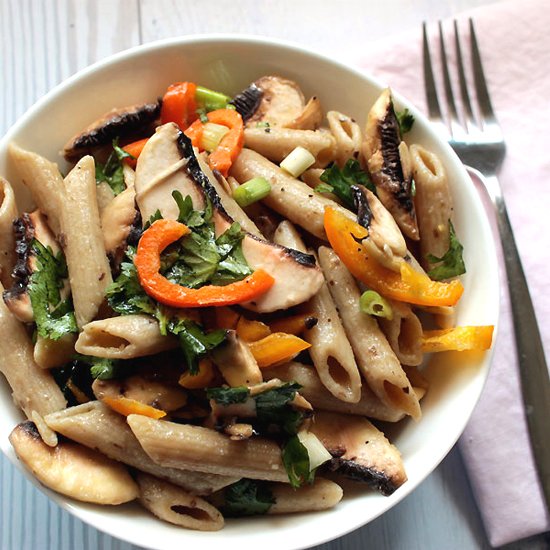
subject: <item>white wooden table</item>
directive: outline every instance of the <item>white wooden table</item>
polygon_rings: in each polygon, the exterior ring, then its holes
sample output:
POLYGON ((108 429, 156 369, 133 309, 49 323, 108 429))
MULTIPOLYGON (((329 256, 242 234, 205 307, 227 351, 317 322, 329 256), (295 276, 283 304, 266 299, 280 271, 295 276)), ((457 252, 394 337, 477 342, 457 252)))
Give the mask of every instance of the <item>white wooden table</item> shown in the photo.
MULTIPOLYGON (((143 43, 178 35, 219 32, 258 34, 292 40, 336 57, 349 58, 368 46, 369 41, 379 39, 391 33, 420 27, 421 21, 443 18, 489 0, 386 0, 379 2, 356 0, 325 1, 319 0, 209 0, 0 0, 0 133, 4 132, 31 104, 62 80, 86 66, 115 52, 143 43)), ((412 494, 392 510, 367 526, 336 541, 320 546, 316 550, 358 550, 368 548, 380 550, 457 550, 489 547, 459 454, 456 447, 432 475, 412 494)), ((4 457, 0 457, 0 550, 77 550, 137 549, 99 532, 70 516, 33 487, 4 457)), ((508 550, 541 550, 550 548, 549 539, 538 538, 507 546, 508 550)))

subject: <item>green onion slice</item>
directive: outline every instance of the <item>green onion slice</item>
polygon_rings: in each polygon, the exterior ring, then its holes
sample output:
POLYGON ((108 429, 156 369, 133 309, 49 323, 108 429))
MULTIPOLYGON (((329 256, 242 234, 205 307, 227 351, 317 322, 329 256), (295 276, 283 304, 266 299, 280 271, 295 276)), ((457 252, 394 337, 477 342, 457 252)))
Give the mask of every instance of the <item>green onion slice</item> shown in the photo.
POLYGON ((390 321, 393 317, 393 312, 391 307, 387 300, 383 298, 380 294, 372 290, 367 290, 361 295, 359 303, 360 310, 364 313, 378 317, 386 318, 390 321))
POLYGON ((266 197, 271 192, 271 187, 269 183, 265 178, 260 177, 256 177, 242 184, 234 190, 233 195, 234 200, 242 207, 246 207, 253 203, 266 197))
POLYGON ((315 157, 306 149, 298 145, 280 164, 281 168, 296 178, 300 176, 301 174, 315 163, 315 157))
POLYGON ((197 103, 205 108, 207 112, 219 109, 223 109, 227 108, 228 103, 231 99, 230 97, 222 93, 211 90, 201 86, 197 86, 195 96, 197 103))
POLYGON ((203 131, 201 139, 201 144, 202 148, 209 152, 211 152, 215 150, 224 136, 229 132, 229 128, 223 125, 208 122, 204 124, 203 131))

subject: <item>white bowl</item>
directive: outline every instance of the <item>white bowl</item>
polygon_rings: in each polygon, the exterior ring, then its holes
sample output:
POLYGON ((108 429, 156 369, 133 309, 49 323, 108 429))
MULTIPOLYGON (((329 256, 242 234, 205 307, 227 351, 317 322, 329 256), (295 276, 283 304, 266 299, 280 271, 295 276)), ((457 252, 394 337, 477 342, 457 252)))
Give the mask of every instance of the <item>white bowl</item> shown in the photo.
MULTIPOLYGON (((16 188, 21 208, 29 207, 29 197, 12 171, 6 157, 7 144, 11 141, 61 163, 58 152, 69 137, 112 107, 154 100, 174 81, 191 80, 232 95, 260 76, 267 74, 279 74, 299 82, 306 96, 319 95, 325 110, 336 109, 351 115, 363 125, 369 108, 384 86, 365 74, 298 46, 264 38, 231 36, 196 36, 157 42, 122 52, 79 73, 58 86, 30 109, 0 142, 0 173, 9 179, 16 188)), ((392 507, 412 491, 431 473, 452 447, 462 432, 481 393, 489 368, 491 354, 445 353, 434 357, 427 371, 432 386, 422 403, 423 417, 420 422, 405 421, 391 428, 390 436, 402 454, 409 480, 389 498, 366 489, 349 493, 337 507, 330 511, 282 517, 262 517, 229 521, 222 531, 214 533, 192 532, 161 522, 136 505, 109 507, 82 504, 45 489, 23 468, 25 475, 61 506, 82 520, 107 533, 132 543, 156 549, 168 549, 184 545, 231 550, 292 550, 310 547, 341 536, 371 521, 392 507)), ((399 107, 409 107, 417 120, 407 140, 422 144, 439 155, 448 173, 455 204, 456 230, 464 246, 468 271, 463 278, 465 291, 458 307, 458 324, 497 324, 499 305, 497 264, 490 228, 476 190, 460 162, 446 143, 439 139, 425 118, 400 95, 395 99, 399 107)), ((0 446, 11 462, 19 463, 8 441, 9 432, 23 418, 12 402, 7 384, 0 380, 0 446)))

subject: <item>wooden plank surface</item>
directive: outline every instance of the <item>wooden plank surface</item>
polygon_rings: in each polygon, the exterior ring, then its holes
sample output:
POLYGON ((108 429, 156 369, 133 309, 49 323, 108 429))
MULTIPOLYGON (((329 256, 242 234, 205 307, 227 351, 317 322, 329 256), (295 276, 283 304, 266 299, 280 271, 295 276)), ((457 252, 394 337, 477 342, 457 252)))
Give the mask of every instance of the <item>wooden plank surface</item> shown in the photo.
MULTIPOLYGON (((324 2, 317 0, 288 1, 250 0, 211 0, 207 2, 163 0, 0 0, 0 132, 4 132, 30 105, 55 85, 80 69, 108 55, 143 42, 191 33, 234 32, 272 36, 296 41, 339 58, 353 58, 373 40, 381 39, 390 33, 418 27, 422 20, 442 18, 467 8, 483 4, 489 0, 455 0, 447 2, 436 0, 386 0, 382 2, 355 0, 324 2)), ((453 550, 489 548, 458 452, 455 448, 435 472, 410 496, 386 514, 362 529, 331 543, 319 546, 316 550, 359 550, 367 548, 386 550, 453 550)), ((0 550, 128 550, 137 548, 109 537, 75 519, 36 490, 4 457, 0 457, 0 550)), ((509 546, 509 550, 542 550, 550 547, 547 540, 537 539, 509 546)))

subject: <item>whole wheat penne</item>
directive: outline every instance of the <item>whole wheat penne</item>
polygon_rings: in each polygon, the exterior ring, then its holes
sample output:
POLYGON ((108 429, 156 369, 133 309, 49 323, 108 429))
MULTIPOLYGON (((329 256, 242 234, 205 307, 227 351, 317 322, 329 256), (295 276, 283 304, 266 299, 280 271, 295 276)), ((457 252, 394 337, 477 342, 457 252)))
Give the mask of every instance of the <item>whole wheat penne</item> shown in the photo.
POLYGON ((386 405, 380 400, 366 384, 362 384, 359 402, 351 403, 343 401, 334 396, 322 383, 319 376, 314 368, 295 362, 291 362, 283 365, 263 370, 264 379, 269 380, 276 378, 287 382, 295 381, 301 385, 300 394, 311 403, 315 410, 319 409, 329 411, 363 416, 388 422, 396 422, 404 418, 404 413, 386 405))
POLYGON ((271 190, 269 195, 262 200, 265 204, 294 223, 302 227, 312 234, 321 239, 326 240, 323 222, 324 210, 326 206, 330 206, 352 218, 353 214, 333 201, 315 192, 305 183, 290 176, 280 168, 258 153, 244 148, 233 164, 230 172, 241 184, 254 177, 259 176, 265 178, 271 185, 271 190))
POLYGON ((96 449, 113 459, 148 473, 166 480, 195 494, 203 495, 211 493, 237 481, 239 477, 227 477, 207 474, 159 466, 145 453, 127 424, 124 417, 108 408, 98 401, 93 401, 46 416, 45 420, 50 428, 63 435, 90 448, 96 449))
POLYGON ((48 369, 62 366, 69 362, 73 357, 75 353, 75 349, 76 335, 72 334, 67 334, 56 340, 48 339, 38 335, 36 341, 33 352, 34 359, 37 365, 43 369, 48 369))
POLYGON ((139 501, 145 508, 164 521, 190 529, 204 531, 217 531, 224 527, 224 519, 221 513, 213 506, 203 499, 170 483, 147 474, 139 473, 136 478, 139 488, 139 501))
POLYGON ((245 136, 245 146, 255 151, 274 162, 280 162, 297 147, 302 147, 306 149, 323 165, 327 164, 334 158, 336 141, 333 135, 328 132, 274 127, 260 128, 246 128, 244 132, 245 136))
POLYGON ((91 322, 84 325, 75 345, 76 351, 81 354, 114 359, 127 359, 155 354, 178 346, 177 341, 174 337, 161 335, 158 323, 154 318, 146 315, 135 314, 108 318, 91 322))
POLYGON ((96 197, 95 164, 92 156, 84 156, 64 179, 65 195, 61 205, 61 223, 63 234, 64 251, 66 258, 77 324, 80 329, 96 316, 99 308, 105 297, 105 289, 112 281, 109 263, 106 255, 96 197))
MULTIPOLYGON (((343 401, 354 403, 359 401, 361 394, 361 379, 351 346, 348 340, 326 283, 323 283, 322 287, 306 306, 317 320, 316 324, 304 334, 304 339, 311 344, 309 353, 322 383, 334 396, 343 401)), ((282 221, 275 232, 274 241, 279 244, 305 252, 305 245, 293 225, 287 221, 282 221)))
POLYGON ((47 216, 48 224, 58 237, 61 230, 61 222, 60 218, 64 192, 63 179, 56 164, 35 153, 25 150, 13 143, 8 146, 8 154, 15 166, 16 170, 25 186, 29 189, 34 200, 39 209, 47 216))
POLYGON ((403 302, 392 301, 389 302, 392 310, 392 319, 380 318, 378 322, 389 343, 398 359, 401 364, 411 366, 416 366, 421 364, 423 359, 423 354, 421 346, 422 336, 422 326, 417 316, 413 311, 410 305, 403 302))
POLYGON ((13 281, 11 275, 16 261, 15 246, 15 241, 13 229, 13 222, 18 216, 18 211, 13 190, 8 181, 0 177, 0 281, 6 287, 11 287, 13 281))
POLYGON ((108 183, 104 181, 97 184, 96 191, 96 199, 99 212, 101 217, 106 207, 115 199, 115 195, 112 189, 108 183))
POLYGON ((341 501, 343 494, 342 488, 336 483, 327 479, 317 477, 312 485, 306 485, 297 490, 287 485, 271 483, 270 488, 276 502, 270 508, 267 513, 271 515, 325 510, 335 506, 341 501))
POLYGON ((449 222, 452 216, 453 204, 445 170, 438 156, 419 145, 415 144, 410 147, 413 175, 416 186, 415 204, 420 237, 421 263, 426 270, 432 267, 426 256, 430 254, 441 258, 449 248, 449 222))
MULTIPOLYGON (((50 373, 40 368, 34 361, 32 344, 23 326, 6 307, 3 300, 0 300, 0 370, 7 380, 12 390, 14 402, 21 408, 28 418, 31 418, 34 410, 43 416, 66 407, 66 400, 50 373)), ((4 291, 3 287, 0 283, 0 294, 4 291)))
POLYGON ((319 251, 320 264, 327 279, 330 292, 340 313, 345 330, 354 352, 359 369, 372 390, 387 405, 419 419, 421 415, 419 402, 396 356, 377 323, 370 315, 364 314, 359 309, 360 292, 352 276, 331 248, 321 247, 319 251))
POLYGON ((197 426, 177 424, 172 422, 155 420, 139 415, 129 415, 127 421, 144 450, 158 465, 220 475, 273 481, 288 482, 288 477, 282 462, 280 447, 273 441, 259 437, 243 441, 234 441, 227 436, 210 429, 197 426))
POLYGON ((327 114, 327 120, 332 134, 336 141, 335 147, 336 151, 336 161, 341 167, 345 164, 347 160, 357 157, 361 148, 362 138, 361 129, 355 120, 344 114, 337 111, 329 111, 327 114))

